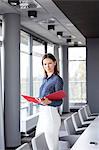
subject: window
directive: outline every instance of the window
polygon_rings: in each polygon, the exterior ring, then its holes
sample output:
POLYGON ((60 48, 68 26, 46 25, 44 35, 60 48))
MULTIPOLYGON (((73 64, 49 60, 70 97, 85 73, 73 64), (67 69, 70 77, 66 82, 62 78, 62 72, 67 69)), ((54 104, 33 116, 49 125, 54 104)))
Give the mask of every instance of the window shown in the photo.
POLYGON ((49 53, 54 54, 54 45, 53 44, 49 44, 48 42, 47 47, 47 53, 49 53))
MULTIPOLYGON (((33 74, 32 72, 33 76, 33 96, 39 97, 39 90, 42 80, 43 76, 42 61, 42 56, 43 56, 45 52, 45 48, 44 44, 38 42, 34 40, 33 40, 32 55, 33 69, 33 74)), ((39 110, 39 106, 35 104, 33 107, 33 114, 38 112, 39 110)))
POLYGON ((68 62, 69 66, 69 102, 72 103, 82 103, 86 102, 86 48, 84 47, 70 47, 68 50, 68 58, 69 64, 68 62))
MULTIPOLYGON (((26 33, 26 32, 21 31, 20 34, 20 84, 21 82, 20 89, 21 95, 23 94, 26 95, 34 96, 38 97, 39 95, 39 90, 42 79, 42 74, 43 76, 41 61, 43 54, 44 56, 45 50, 45 45, 39 42, 35 41, 31 35, 26 33), (32 41, 33 39, 33 43, 32 41)), ((20 95, 20 121, 21 131, 23 130, 22 121, 26 119, 29 116, 33 114, 38 112, 39 108, 39 106, 33 103, 30 103, 27 101, 21 96, 20 95)))
MULTIPOLYGON (((21 85, 20 88, 21 86, 20 92, 21 90, 21 94, 29 95, 29 61, 30 57, 29 52, 29 35, 26 33, 22 31, 21 30, 21 35, 20 50, 21 50, 20 57, 20 77, 21 77, 20 81, 21 85)), ((20 103, 21 109, 20 115, 21 119, 23 119, 29 115, 29 104, 21 95, 20 99, 21 105, 20 103)))

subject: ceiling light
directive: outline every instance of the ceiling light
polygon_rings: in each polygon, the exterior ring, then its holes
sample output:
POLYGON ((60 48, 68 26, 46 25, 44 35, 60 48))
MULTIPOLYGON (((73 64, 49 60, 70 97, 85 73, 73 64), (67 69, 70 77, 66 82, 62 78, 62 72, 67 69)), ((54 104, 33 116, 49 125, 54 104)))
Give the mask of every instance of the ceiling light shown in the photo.
POLYGON ((28 11, 28 16, 31 18, 37 17, 37 11, 30 11, 32 10, 28 11))
POLYGON ((60 32, 57 32, 57 36, 63 36, 63 32, 62 31, 58 31, 60 32))
POLYGON ((64 32, 61 31, 57 32, 57 35, 59 39, 61 39, 63 35, 63 33, 64 32))
POLYGON ((55 19, 53 18, 49 18, 47 22, 50 24, 54 24, 55 23, 55 19))
POLYGON ((78 41, 78 44, 82 44, 82 42, 80 41, 78 41))
POLYGON ((66 39, 67 43, 70 43, 72 41, 71 37, 72 39, 71 35, 66 37, 68 38, 66 39))
POLYGON ((19 0, 8 0, 8 3, 13 6, 19 5, 19 0))
POLYGON ((48 25, 48 30, 55 30, 55 25, 48 25))
POLYGON ((77 47, 78 46, 78 42, 74 42, 74 46, 77 47))
POLYGON ((67 40, 67 43, 70 43, 71 41, 71 39, 69 37, 67 40))

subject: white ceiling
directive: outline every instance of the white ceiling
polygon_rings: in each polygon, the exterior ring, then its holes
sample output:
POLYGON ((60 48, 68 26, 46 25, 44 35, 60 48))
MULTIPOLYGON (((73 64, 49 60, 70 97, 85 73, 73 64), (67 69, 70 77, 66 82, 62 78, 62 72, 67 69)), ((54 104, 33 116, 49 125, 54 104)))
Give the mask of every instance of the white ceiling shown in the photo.
POLYGON ((79 42, 79 45, 85 45, 85 39, 84 37, 76 28, 68 19, 59 9, 52 1, 53 0, 21 0, 26 3, 23 4, 31 4, 30 7, 31 8, 20 9, 19 6, 10 6, 12 5, 8 4, 8 0, 0 0, 0 14, 2 15, 5 13, 17 13, 21 15, 21 25, 32 31, 49 40, 55 43, 63 44, 67 44, 66 41, 66 40, 70 35, 72 38, 72 42, 69 44, 72 45, 74 41, 75 42, 79 42), (37 18, 32 19, 28 17, 28 10, 37 10, 37 18), (53 24, 55 25, 55 29, 54 31, 48 30, 48 24, 53 24), (63 36, 60 40, 57 36, 57 31, 63 31, 63 36), (54 22, 53 23, 49 23, 54 20, 54 22))

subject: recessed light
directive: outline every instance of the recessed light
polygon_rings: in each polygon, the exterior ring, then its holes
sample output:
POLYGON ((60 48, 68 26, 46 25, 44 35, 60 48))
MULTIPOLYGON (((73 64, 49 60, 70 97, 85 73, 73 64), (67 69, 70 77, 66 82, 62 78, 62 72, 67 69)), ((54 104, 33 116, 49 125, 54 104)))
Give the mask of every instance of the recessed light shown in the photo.
POLYGON ((57 37, 58 35, 62 36, 63 34, 63 32, 62 31, 58 31, 57 33, 57 37))
POLYGON ((78 46, 78 42, 74 42, 74 46, 78 46))
POLYGON ((37 17, 37 11, 30 11, 32 10, 28 11, 28 16, 31 18, 37 17))
POLYGON ((70 43, 71 42, 71 38, 68 38, 67 41, 67 43, 70 43))
POLYGON ((19 0, 8 0, 8 3, 13 6, 19 5, 19 0))
POLYGON ((48 25, 48 30, 55 30, 55 25, 48 25))

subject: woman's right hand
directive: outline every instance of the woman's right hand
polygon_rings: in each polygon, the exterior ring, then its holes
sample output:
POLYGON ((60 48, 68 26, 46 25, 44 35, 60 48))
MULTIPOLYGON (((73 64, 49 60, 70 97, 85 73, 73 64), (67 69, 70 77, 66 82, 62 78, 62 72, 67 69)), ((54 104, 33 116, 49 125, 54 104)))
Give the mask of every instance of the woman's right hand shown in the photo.
POLYGON ((36 98, 36 100, 40 102, 42 105, 47 105, 51 103, 51 102, 48 98, 44 97, 43 100, 40 98, 36 98))
POLYGON ((42 103, 43 105, 47 105, 51 103, 51 101, 47 98, 45 96, 43 101, 42 99, 42 103))

